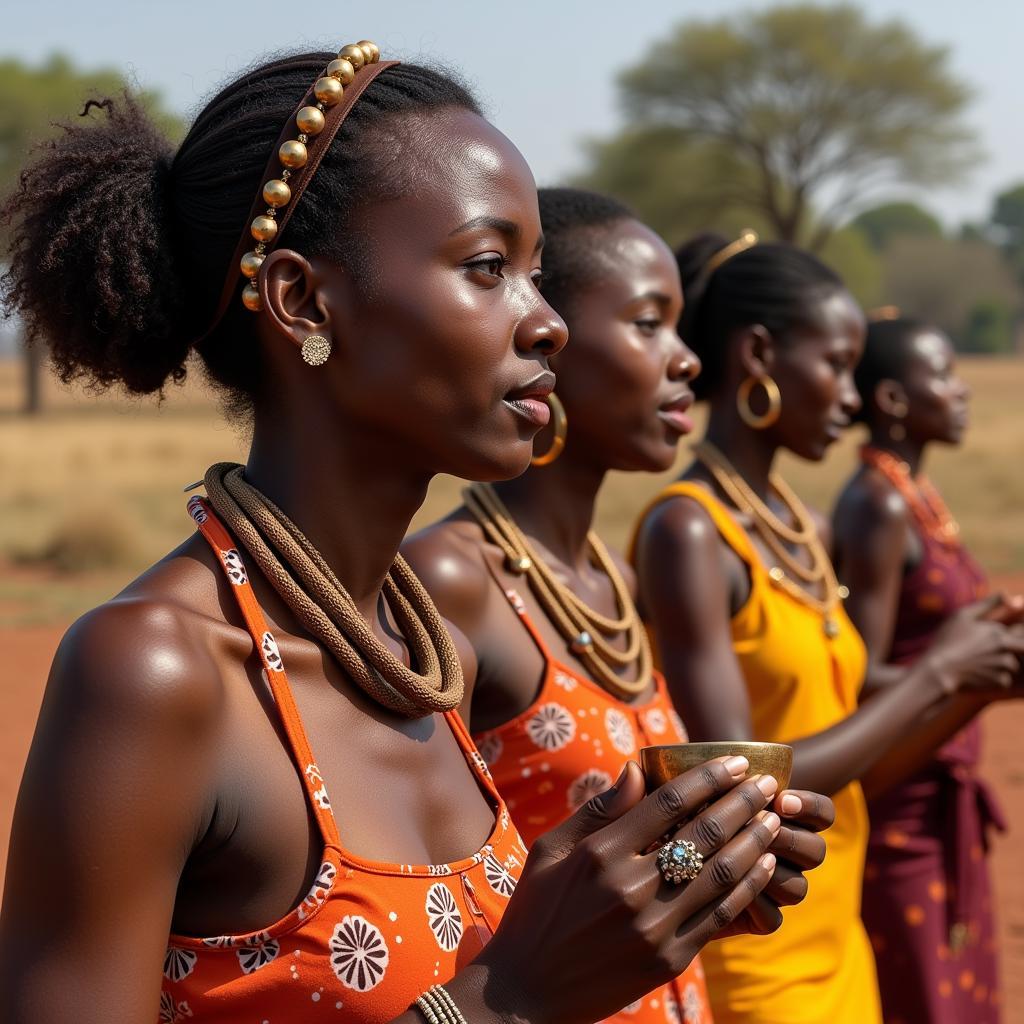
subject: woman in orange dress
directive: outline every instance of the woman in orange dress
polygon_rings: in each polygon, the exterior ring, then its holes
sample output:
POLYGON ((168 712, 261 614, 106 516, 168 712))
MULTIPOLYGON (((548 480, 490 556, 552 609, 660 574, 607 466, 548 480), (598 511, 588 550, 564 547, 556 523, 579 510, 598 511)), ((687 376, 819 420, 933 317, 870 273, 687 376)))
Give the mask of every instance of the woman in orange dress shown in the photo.
MULTIPOLYGON (((464 507, 409 540, 403 548, 439 606, 474 646, 479 677, 471 709, 471 731, 514 820, 527 842, 565 819, 610 782, 642 745, 685 742, 685 730, 669 699, 662 677, 652 670, 649 647, 633 601, 633 575, 618 555, 611 554, 592 530, 597 494, 610 470, 664 470, 672 464, 680 438, 690 430, 691 383, 700 366, 675 329, 683 300, 673 254, 661 238, 613 199, 576 189, 539 190, 545 244, 545 294, 569 325, 571 344, 552 360, 568 428, 541 436, 533 466, 517 480, 468 488, 464 507)), ((826 800, 811 794, 789 794, 776 802, 788 820, 784 827, 773 811, 768 819, 794 864, 780 866, 770 892, 781 904, 798 900, 805 891, 798 870, 818 864, 823 841, 799 824, 821 827, 826 800)), ((709 1024, 712 1018, 701 966, 696 962, 676 980, 629 1004, 611 1019, 619 1022, 709 1024)), ((755 908, 751 927, 770 931, 778 921, 777 905, 767 898, 755 908)), ((766 796, 775 796, 775 780, 761 779, 766 796)))
POLYGON ((200 531, 69 631, 56 656, 18 800, 0 928, 0 996, 8 1024, 338 1021, 347 1023, 591 1023, 681 972, 711 935, 732 923, 772 876, 768 828, 750 815, 768 803, 739 759, 715 761, 646 797, 635 765, 559 828, 539 838, 528 857, 461 721, 475 681, 472 651, 450 632, 396 550, 437 472, 492 478, 522 472, 543 419, 523 398, 566 340, 565 326, 537 292, 541 239, 534 181, 521 156, 452 79, 426 68, 383 61, 371 42, 259 64, 212 99, 175 152, 132 98, 87 104, 83 120, 44 145, 4 210, 14 229, 6 293, 36 343, 46 340, 59 373, 148 394, 183 376, 193 348, 214 380, 251 415, 252 439, 246 466, 214 465, 187 506, 200 531), (708 870, 683 857, 693 881, 679 887, 649 848, 668 832, 682 852, 700 840, 708 870))
POLYGON ((996 601, 963 612, 949 621, 928 658, 907 670, 884 694, 858 709, 857 699, 867 666, 863 643, 844 612, 822 522, 803 506, 778 475, 776 457, 782 450, 820 461, 860 407, 852 375, 863 348, 864 318, 837 276, 812 256, 786 244, 758 244, 750 233, 732 243, 717 236, 699 236, 678 253, 686 301, 680 330, 705 364, 697 392, 710 403, 706 436, 680 482, 667 488, 641 519, 635 555, 642 603, 653 627, 670 691, 693 739, 750 739, 791 743, 795 746, 794 783, 834 795, 837 824, 825 835, 828 853, 805 902, 786 911, 784 928, 763 940, 743 935, 710 945, 703 958, 717 1024, 865 1024, 882 1020, 872 953, 860 917, 860 897, 868 824, 860 779, 872 785, 893 779, 929 757, 961 709, 960 687, 1000 687, 1024 646, 1018 631, 984 617, 997 611, 996 601))

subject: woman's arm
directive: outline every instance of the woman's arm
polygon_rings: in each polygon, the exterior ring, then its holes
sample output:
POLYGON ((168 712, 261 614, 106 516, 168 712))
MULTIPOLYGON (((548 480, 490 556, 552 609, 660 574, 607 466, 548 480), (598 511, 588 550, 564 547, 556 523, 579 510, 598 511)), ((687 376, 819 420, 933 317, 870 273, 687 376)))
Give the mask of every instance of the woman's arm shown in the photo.
MULTIPOLYGON (((637 559, 643 605, 655 630, 670 691, 694 740, 751 739, 749 700, 738 661, 733 654, 730 619, 733 605, 717 529, 702 508, 687 499, 677 499, 656 507, 642 530, 637 559)), ((998 674, 998 659, 1005 657, 995 632, 1005 627, 981 621, 977 621, 961 617, 943 665, 928 657, 904 675, 902 683, 884 690, 855 713, 829 729, 794 743, 794 787, 831 794, 875 767, 900 746, 893 769, 879 768, 879 784, 891 785, 906 765, 908 751, 916 757, 942 743, 931 730, 921 728, 927 714, 949 696, 959 682, 955 666, 974 661, 978 672, 998 674)), ((1019 646, 1021 641, 1009 639, 1010 647, 1019 646)))
POLYGON ((127 599, 102 607, 79 621, 63 639, 52 670, 18 798, 0 922, 0 996, 7 1024, 108 1024, 112 1021, 149 1022, 156 1019, 163 962, 180 873, 212 810, 207 806, 219 718, 219 686, 212 663, 190 643, 175 611, 127 599))
POLYGON ((861 696, 862 700, 903 678, 903 669, 886 663, 892 642, 907 557, 908 522, 906 505, 902 497, 886 484, 860 476, 842 494, 834 512, 832 526, 834 558, 837 576, 851 591, 844 608, 864 640, 868 653, 868 670, 861 696))

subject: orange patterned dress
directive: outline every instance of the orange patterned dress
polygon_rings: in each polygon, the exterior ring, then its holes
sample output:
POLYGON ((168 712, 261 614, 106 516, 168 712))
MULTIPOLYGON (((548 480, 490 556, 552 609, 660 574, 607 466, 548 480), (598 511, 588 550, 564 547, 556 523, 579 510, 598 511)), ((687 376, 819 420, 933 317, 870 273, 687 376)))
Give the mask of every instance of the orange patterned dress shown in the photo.
MULTIPOLYGON (((656 692, 646 704, 632 704, 621 701, 587 677, 553 657, 516 591, 501 588, 546 662, 541 689, 531 706, 510 721, 474 737, 516 824, 528 844, 563 821, 589 799, 611 787, 628 759, 637 759, 640 746, 687 741, 684 725, 672 706, 662 676, 655 674, 656 692)), ((651 992, 606 1020, 619 1024, 711 1024, 712 1018, 701 962, 696 958, 678 980, 651 992)))
POLYGON ((237 546, 205 501, 197 496, 189 501, 189 510, 223 567, 252 638, 323 843, 322 864, 306 897, 287 915, 255 933, 201 937, 171 935, 164 962, 158 1023, 279 1024, 321 1020, 346 1024, 383 1024, 401 1014, 430 985, 448 980, 476 956, 493 933, 521 872, 527 853, 483 762, 456 712, 443 715, 496 815, 489 842, 471 856, 451 864, 407 865, 367 861, 344 848, 325 785, 307 741, 276 643, 262 615, 237 546))

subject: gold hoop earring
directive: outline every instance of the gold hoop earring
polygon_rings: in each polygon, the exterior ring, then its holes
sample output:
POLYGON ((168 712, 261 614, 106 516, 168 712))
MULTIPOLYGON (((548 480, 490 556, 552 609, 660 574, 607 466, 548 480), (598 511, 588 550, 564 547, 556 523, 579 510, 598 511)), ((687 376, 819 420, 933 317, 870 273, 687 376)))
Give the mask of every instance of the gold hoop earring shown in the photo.
POLYGON ((531 460, 531 466, 543 466, 548 465, 556 460, 565 448, 567 433, 567 417, 563 405, 553 392, 543 399, 552 413, 552 424, 554 431, 554 438, 548 451, 541 455, 535 455, 531 460))
POLYGON ((759 376, 749 376, 741 383, 736 396, 737 409, 742 421, 752 428, 759 430, 768 428, 777 421, 781 413, 782 403, 780 390, 771 376, 766 374, 759 376), (764 414, 756 415, 751 408, 749 400, 753 389, 758 383, 763 387, 768 401, 768 408, 764 414))
POLYGON ((319 366, 326 362, 330 355, 332 350, 331 342, 325 337, 318 335, 307 336, 301 347, 301 358, 311 366, 319 366))

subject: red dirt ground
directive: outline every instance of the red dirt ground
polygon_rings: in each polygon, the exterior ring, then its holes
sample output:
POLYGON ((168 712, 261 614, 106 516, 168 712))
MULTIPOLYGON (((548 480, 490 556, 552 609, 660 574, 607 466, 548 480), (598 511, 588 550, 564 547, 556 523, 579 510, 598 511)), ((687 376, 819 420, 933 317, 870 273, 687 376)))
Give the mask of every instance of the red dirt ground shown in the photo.
MULTIPOLYGON (((997 839, 993 860, 1000 925, 1006 1011, 1004 1024, 1024 1024, 1024 873, 1020 868, 1020 844, 1024 839, 1024 702, 997 706, 985 714, 986 746, 984 773, 995 786, 1009 818, 1011 834, 997 839)), ((0 883, 6 861, 10 823, 23 764, 29 746, 51 659, 63 632, 63 627, 30 627, 13 630, 0 630, 0 650, 4 651, 6 685, 0 688, 0 883)), ((1024 592, 1024 575, 1012 581, 1002 581, 1009 591, 1024 592)))

